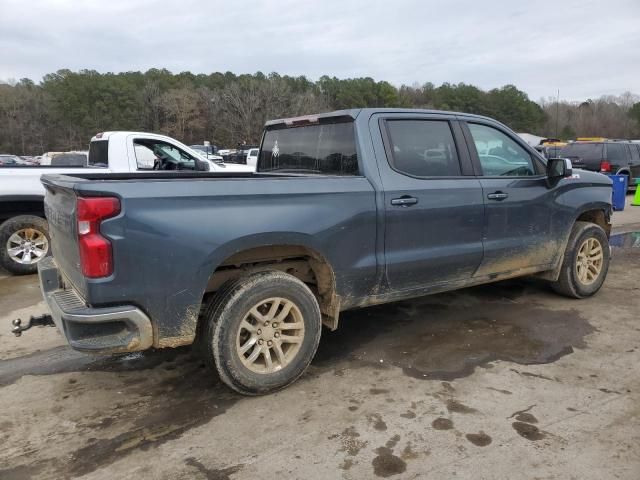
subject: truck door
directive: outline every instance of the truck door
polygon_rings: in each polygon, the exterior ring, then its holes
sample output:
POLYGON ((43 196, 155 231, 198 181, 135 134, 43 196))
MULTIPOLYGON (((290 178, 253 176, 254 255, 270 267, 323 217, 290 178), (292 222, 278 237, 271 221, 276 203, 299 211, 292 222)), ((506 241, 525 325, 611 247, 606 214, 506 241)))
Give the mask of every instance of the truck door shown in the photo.
POLYGON ((468 153, 459 125, 453 116, 420 114, 379 115, 376 120, 382 138, 383 152, 376 154, 384 191, 384 248, 387 283, 391 291, 412 290, 471 278, 482 259, 482 229, 484 208, 480 183, 473 175, 468 153))
POLYGON ((474 275, 478 277, 516 271, 521 269, 552 264, 557 257, 560 239, 554 237, 552 230, 554 212, 559 209, 553 203, 554 189, 548 189, 544 163, 515 136, 498 125, 479 122, 460 123, 468 139, 470 154, 482 186, 485 208, 484 255, 481 265, 474 275))

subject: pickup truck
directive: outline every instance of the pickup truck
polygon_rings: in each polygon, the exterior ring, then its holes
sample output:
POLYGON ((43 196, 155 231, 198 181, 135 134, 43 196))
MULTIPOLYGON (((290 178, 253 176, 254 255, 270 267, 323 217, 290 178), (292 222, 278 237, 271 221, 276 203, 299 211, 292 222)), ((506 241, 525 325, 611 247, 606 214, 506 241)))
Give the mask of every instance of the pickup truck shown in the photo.
POLYGON ((581 299, 597 293, 606 277, 610 255, 611 180, 599 173, 573 170, 565 159, 544 159, 507 127, 491 119, 468 114, 404 109, 360 109, 270 121, 265 126, 256 173, 206 174, 167 172, 156 175, 107 174, 44 175, 45 209, 50 225, 53 255, 38 264, 40 282, 54 322, 73 348, 90 352, 127 352, 197 343, 209 363, 229 387, 249 396, 282 389, 300 376, 315 355, 323 325, 335 330, 342 311, 527 275, 539 275, 563 295, 581 299))
POLYGON ((84 172, 99 173, 133 173, 170 170, 193 170, 219 172, 234 172, 253 171, 254 168, 243 165, 226 164, 209 160, 192 149, 169 137, 155 134, 119 131, 100 133, 92 138, 87 161, 85 153, 84 165, 66 167, 51 165, 50 155, 44 155, 46 166, 21 165, 14 168, 0 167, 0 266, 14 274, 30 274, 36 272, 36 263, 49 254, 49 240, 48 225, 44 218, 44 189, 40 181, 41 174, 54 173, 72 174, 84 172))

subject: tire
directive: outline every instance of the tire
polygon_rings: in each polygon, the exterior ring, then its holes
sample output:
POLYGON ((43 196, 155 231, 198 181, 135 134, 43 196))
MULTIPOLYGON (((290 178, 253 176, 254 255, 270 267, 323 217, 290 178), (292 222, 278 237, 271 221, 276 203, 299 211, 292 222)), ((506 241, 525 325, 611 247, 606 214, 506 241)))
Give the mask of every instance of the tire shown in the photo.
POLYGON ((51 254, 49 231, 47 221, 40 217, 29 215, 23 215, 11 218, 0 225, 0 266, 16 275, 22 275, 33 274, 37 272, 37 262, 51 254), (13 254, 11 250, 21 246, 20 241, 31 242, 28 251, 22 250, 13 254), (29 258, 27 262, 25 257, 27 254, 29 258), (24 264, 21 259, 25 259, 24 264))
POLYGON ((296 380, 302 375, 315 355, 320 339, 322 322, 318 302, 309 288, 296 277, 276 270, 269 270, 252 273, 224 284, 206 311, 204 317, 203 339, 206 362, 217 371, 222 381, 232 389, 244 395, 262 395, 282 389, 296 380), (282 327, 296 324, 296 329, 282 327), (266 349, 271 363, 268 362, 266 349))
POLYGON ((597 224, 579 221, 574 225, 567 244, 559 277, 557 281, 551 283, 552 288, 559 294, 573 298, 584 298, 594 295, 601 287, 606 277, 610 261, 610 250, 607 236, 604 230, 597 224), (585 266, 583 255, 589 252, 592 256, 587 255, 592 262, 593 268, 585 266), (598 265, 597 244, 599 244, 601 252, 601 260, 598 265), (587 241, 591 241, 592 249, 588 247, 587 241), (598 273, 594 274, 594 268, 598 273), (584 272, 588 272, 586 278, 584 272))

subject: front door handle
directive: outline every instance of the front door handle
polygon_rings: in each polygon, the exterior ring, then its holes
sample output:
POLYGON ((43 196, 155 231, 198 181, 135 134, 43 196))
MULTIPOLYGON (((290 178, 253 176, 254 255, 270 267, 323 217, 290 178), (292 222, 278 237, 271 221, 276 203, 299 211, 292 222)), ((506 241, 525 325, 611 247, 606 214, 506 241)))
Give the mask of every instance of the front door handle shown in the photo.
POLYGON ((399 198, 392 199, 391 201, 391 205, 398 206, 406 207, 417 204, 418 203, 418 199, 417 198, 405 195, 399 198))
POLYGON ((500 191, 496 191, 498 192, 491 193, 487 195, 487 199, 501 201, 507 198, 508 198, 508 194, 500 191))

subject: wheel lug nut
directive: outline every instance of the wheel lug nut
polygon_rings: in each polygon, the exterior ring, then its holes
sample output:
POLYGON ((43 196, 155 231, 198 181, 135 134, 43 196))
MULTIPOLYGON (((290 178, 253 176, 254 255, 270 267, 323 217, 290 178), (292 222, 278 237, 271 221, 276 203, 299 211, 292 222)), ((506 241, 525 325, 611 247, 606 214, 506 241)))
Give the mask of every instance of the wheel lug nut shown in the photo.
POLYGON ((258 335, 261 335, 262 331, 261 329, 258 329, 257 332, 258 335))
POLYGON ((273 343, 270 339, 267 343, 268 346, 272 346, 273 343))
POLYGON ((269 326, 269 321, 265 321, 264 324, 265 326, 269 326))
POLYGON ((259 339, 258 342, 259 345, 263 345, 264 341, 263 339, 259 339))
POLYGON ((275 322, 272 324, 273 328, 277 328, 278 327, 278 323, 276 322, 275 322))
POLYGON ((275 332, 274 335, 275 338, 279 338, 280 337, 280 333, 279 332, 275 332))

